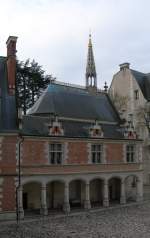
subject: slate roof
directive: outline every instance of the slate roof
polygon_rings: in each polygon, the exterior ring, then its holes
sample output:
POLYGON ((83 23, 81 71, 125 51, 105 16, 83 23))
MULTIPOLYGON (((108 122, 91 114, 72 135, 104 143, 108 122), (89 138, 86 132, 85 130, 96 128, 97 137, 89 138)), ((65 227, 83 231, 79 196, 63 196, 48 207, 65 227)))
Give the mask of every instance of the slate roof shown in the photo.
POLYGON ((136 80, 143 94, 144 98, 148 101, 150 101, 150 74, 147 74, 133 70, 131 68, 131 72, 134 77, 136 80))
MULTIPOLYGON (((49 122, 49 118, 48 117, 44 117, 27 115, 23 117, 23 134, 25 135, 29 135, 48 136, 49 132, 48 127, 49 122)), ((89 130, 93 125, 95 123, 89 122, 83 122, 64 120, 62 120, 60 121, 64 130, 64 135, 65 137, 78 138, 89 138, 89 130)), ((112 138, 119 139, 123 138, 123 134, 119 125, 107 124, 101 124, 101 127, 104 133, 104 138, 112 138)))
POLYGON ((99 93, 95 95, 94 95, 90 93, 86 90, 75 88, 73 88, 66 86, 54 84, 50 84, 48 87, 30 110, 29 110, 28 114, 35 115, 47 115, 54 114, 59 116, 60 117, 76 118, 85 119, 89 119, 93 120, 97 119, 101 121, 114 122, 118 121, 119 117, 112 104, 107 94, 103 93, 99 93))
POLYGON ((104 138, 114 138, 119 139, 124 138, 119 125, 120 119, 117 112, 111 102, 107 94, 102 92, 95 94, 91 94, 88 90, 51 83, 43 93, 34 105, 28 112, 28 115, 24 116, 23 121, 23 133, 26 135, 31 135, 48 136, 49 132, 48 125, 50 123, 50 119, 52 115, 56 115, 60 118, 60 121, 64 130, 64 137, 82 137, 86 138, 90 137, 89 132, 90 128, 94 125, 94 121, 96 120, 100 121, 101 126, 104 133, 104 138))
POLYGON ((8 89, 7 74, 7 70, 6 57, 0 57, 0 132, 13 132, 17 130, 16 121, 16 105, 15 96, 10 96, 8 93, 8 89))

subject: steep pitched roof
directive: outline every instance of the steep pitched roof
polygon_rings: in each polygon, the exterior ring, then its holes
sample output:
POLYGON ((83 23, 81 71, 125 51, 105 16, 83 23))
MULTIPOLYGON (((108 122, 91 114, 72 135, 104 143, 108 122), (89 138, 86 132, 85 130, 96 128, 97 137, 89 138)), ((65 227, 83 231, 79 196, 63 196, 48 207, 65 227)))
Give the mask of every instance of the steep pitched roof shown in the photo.
POLYGON ((131 68, 131 72, 136 80, 143 94, 144 98, 148 101, 150 101, 150 74, 147 74, 133 70, 131 68))
POLYGON ((118 121, 119 118, 117 113, 114 109, 109 99, 107 94, 103 93, 99 93, 95 95, 89 93, 87 90, 81 89, 60 85, 54 84, 50 84, 48 87, 34 105, 29 111, 28 114, 33 115, 48 115, 53 114, 57 115, 61 117, 89 119, 94 120, 96 119, 100 121, 114 122, 118 121))
POLYGON ((48 136, 49 134, 48 124, 50 123, 50 118, 54 115, 58 116, 64 130, 64 137, 82 137, 86 138, 90 137, 90 129, 94 124, 96 119, 100 122, 105 138, 124 138, 119 125, 120 121, 119 116, 106 93, 100 92, 95 94, 91 94, 88 90, 69 86, 52 83, 47 88, 31 109, 29 110, 28 115, 24 116, 23 121, 23 133, 27 135, 31 135, 48 136))
POLYGON ((7 70, 6 57, 0 57, 0 132, 13 132, 17 130, 16 121, 16 105, 15 96, 10 96, 8 93, 7 73, 7 70))

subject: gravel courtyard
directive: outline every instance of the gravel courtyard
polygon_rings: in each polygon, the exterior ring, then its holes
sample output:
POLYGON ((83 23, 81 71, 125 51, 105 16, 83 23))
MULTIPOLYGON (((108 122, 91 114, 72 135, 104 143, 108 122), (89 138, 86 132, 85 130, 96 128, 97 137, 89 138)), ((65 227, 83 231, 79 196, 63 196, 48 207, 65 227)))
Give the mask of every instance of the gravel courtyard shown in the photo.
POLYGON ((51 217, 43 218, 45 219, 40 218, 35 221, 23 222, 17 230, 16 224, 8 224, 0 223, 0 238, 86 238, 120 238, 118 237, 127 238, 150 238, 150 202, 146 202, 148 203, 113 209, 110 209, 103 211, 94 212, 78 214, 69 216, 51 217))

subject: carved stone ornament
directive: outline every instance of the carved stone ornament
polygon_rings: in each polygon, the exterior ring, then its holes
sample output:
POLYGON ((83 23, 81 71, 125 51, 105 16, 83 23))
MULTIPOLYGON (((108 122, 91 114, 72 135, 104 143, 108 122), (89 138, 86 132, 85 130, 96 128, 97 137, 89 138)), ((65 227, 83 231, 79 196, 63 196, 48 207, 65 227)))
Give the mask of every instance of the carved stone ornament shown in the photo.
POLYGON ((101 127, 96 119, 94 126, 93 124, 93 127, 90 128, 90 136, 92 137, 99 138, 103 138, 104 134, 101 127))
POLYGON ((58 120, 58 119, 57 115, 54 120, 51 124, 48 125, 49 129, 49 135, 54 136, 63 136, 64 135, 64 131, 61 124, 58 120))

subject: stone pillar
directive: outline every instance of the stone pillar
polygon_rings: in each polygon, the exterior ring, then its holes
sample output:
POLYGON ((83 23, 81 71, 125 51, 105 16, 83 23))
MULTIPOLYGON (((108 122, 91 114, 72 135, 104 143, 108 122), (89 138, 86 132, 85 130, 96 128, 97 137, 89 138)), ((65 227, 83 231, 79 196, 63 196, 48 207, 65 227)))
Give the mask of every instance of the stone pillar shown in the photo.
POLYGON ((91 208, 90 197, 90 190, 89 192, 90 188, 89 190, 90 185, 89 187, 89 182, 86 182, 85 189, 85 195, 84 208, 86 209, 90 209, 91 208))
POLYGON ((68 182, 66 182, 64 188, 64 200, 63 211, 67 213, 71 212, 70 211, 69 195, 69 186, 68 182))
POLYGON ((143 200, 143 180, 141 179, 137 179, 136 188, 137 189, 136 200, 138 202, 143 200))
POLYGON ((109 205, 109 201, 108 188, 108 181, 106 180, 104 180, 104 184, 103 193, 103 205, 104 207, 108 207, 109 205))
POLYGON ((22 193, 23 195, 23 189, 21 185, 18 189, 18 205, 19 219, 23 219, 24 217, 23 202, 23 198, 22 193))
POLYGON ((123 178, 121 181, 121 186, 120 199, 120 204, 125 204, 126 203, 126 199, 125 188, 125 182, 123 178))
POLYGON ((48 215, 47 203, 46 198, 46 184, 42 184, 41 191, 41 209, 40 213, 43 215, 48 215))

